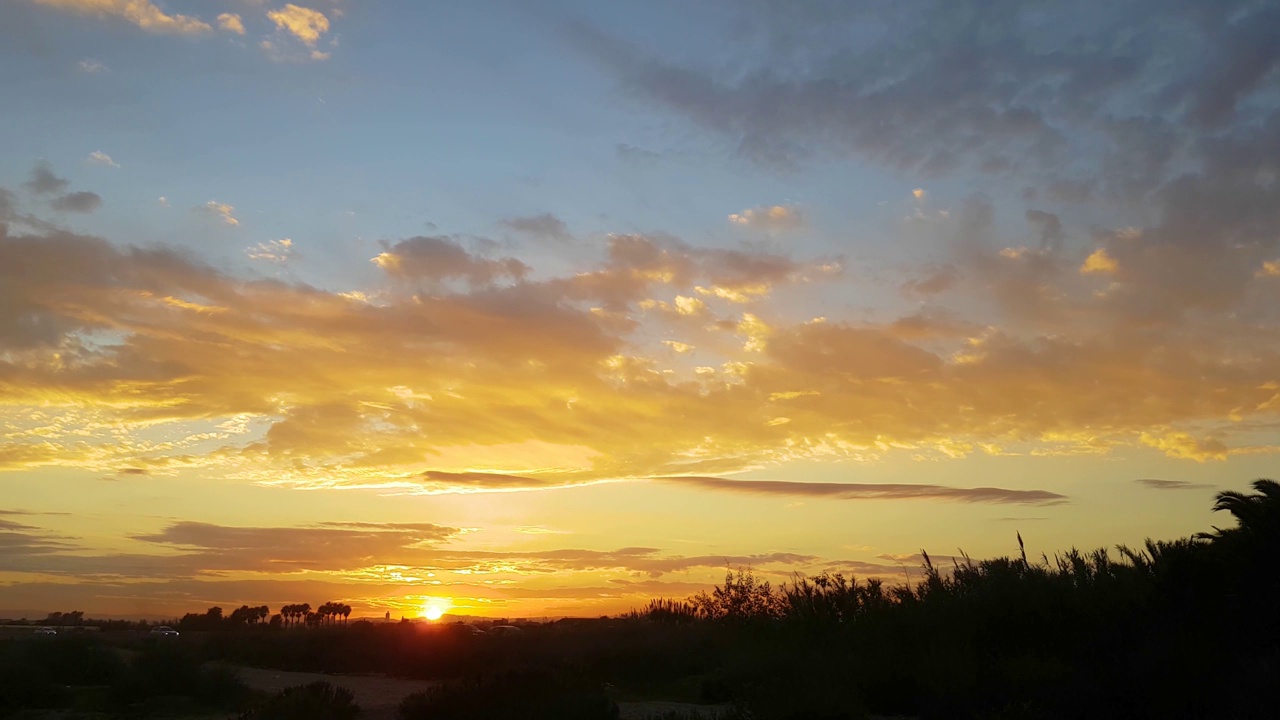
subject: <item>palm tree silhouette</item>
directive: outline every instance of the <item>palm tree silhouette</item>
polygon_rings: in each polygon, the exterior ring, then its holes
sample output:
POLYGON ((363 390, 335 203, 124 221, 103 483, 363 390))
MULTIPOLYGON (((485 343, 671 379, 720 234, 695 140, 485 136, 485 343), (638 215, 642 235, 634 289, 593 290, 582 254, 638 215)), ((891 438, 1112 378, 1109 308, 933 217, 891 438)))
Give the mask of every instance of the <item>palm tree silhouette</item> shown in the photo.
POLYGON ((1237 527, 1225 530, 1215 527, 1215 537, 1224 538, 1240 535, 1257 536, 1265 534, 1274 535, 1280 527, 1280 484, 1270 479, 1258 479, 1251 484, 1256 493, 1249 494, 1232 491, 1224 491, 1217 494, 1213 510, 1217 512, 1224 511, 1229 513, 1237 520, 1237 527))

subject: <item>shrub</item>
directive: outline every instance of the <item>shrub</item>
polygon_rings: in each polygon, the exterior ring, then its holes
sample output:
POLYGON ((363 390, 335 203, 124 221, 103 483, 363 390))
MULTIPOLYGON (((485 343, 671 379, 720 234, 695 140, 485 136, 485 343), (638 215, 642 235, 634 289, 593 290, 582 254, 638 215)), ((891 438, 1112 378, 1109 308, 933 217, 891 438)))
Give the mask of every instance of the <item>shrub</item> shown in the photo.
POLYGON ((323 680, 308 684, 286 688, 262 705, 240 715, 240 720, 352 720, 360 715, 360 708, 351 692, 345 688, 335 686, 323 680))
POLYGON ((398 717, 402 720, 487 720, 491 718, 503 718, 511 720, 617 720, 619 708, 605 693, 601 685, 578 678, 543 670, 524 670, 465 680, 406 697, 400 706, 398 717))
POLYGON ((229 668, 213 665, 205 665, 191 648, 174 644, 159 644, 145 647, 136 655, 125 673, 111 686, 111 698, 117 705, 133 705, 158 697, 179 697, 188 699, 197 705, 222 708, 234 708, 243 704, 250 691, 229 668))

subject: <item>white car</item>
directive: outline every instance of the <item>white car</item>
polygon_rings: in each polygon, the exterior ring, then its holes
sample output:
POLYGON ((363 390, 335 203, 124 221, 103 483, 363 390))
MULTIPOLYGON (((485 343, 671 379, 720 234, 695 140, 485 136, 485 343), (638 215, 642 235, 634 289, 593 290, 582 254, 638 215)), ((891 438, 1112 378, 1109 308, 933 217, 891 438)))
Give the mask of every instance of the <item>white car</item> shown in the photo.
POLYGON ((34 634, 41 636, 55 636, 58 634, 56 629, 47 626, 45 627, 41 627, 36 629, 34 634))
POLYGON ((149 635, 153 637, 163 637, 167 638, 179 636, 179 632, 167 626, 158 626, 150 630, 149 635))

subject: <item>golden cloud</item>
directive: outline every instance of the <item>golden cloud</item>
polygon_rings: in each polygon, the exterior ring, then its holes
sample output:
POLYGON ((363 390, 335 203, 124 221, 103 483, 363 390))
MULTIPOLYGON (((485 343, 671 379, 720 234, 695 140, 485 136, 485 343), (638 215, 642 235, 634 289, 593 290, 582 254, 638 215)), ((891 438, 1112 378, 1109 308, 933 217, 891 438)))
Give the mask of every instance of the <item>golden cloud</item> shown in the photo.
POLYGON ((223 13, 217 16, 217 20, 220 28, 225 31, 240 35, 245 35, 245 29, 240 15, 232 13, 223 13))
MULTIPOLYGON (((10 225, 0 236, 0 417, 10 424, 0 465, 13 469, 58 465, 109 473, 211 471, 235 481, 318 488, 378 488, 389 492, 426 493, 543 489, 662 475, 709 476, 801 458, 877 459, 895 453, 956 458, 985 448, 1036 453, 1101 452, 1120 445, 1150 446, 1176 458, 1220 457, 1233 448, 1230 417, 1274 420, 1271 350, 1265 333, 1237 333, 1226 322, 1135 332, 1115 302, 1069 284, 1079 274, 1051 253, 1030 251, 1013 259, 974 252, 958 276, 956 292, 978 282, 1009 315, 1002 328, 939 314, 914 314, 885 322, 808 321, 762 301, 747 314, 731 299, 695 288, 804 287, 826 261, 807 263, 759 251, 692 248, 670 237, 613 236, 598 264, 570 275, 534 278, 532 269, 513 257, 485 257, 444 236, 387 242, 375 259, 388 280, 375 288, 324 290, 297 283, 231 276, 163 248, 132 248, 25 222, 10 208, 10 225), (1178 439, 1192 427, 1207 428, 1212 441, 1178 439), (1022 318, 1052 329, 1051 335, 1021 332, 1022 318), (697 346, 699 365, 684 364, 682 352, 697 346)), ((258 249, 276 258, 282 242, 258 249)), ((215 217, 235 217, 214 202, 215 217)))
POLYGON ((269 11, 266 16, 279 28, 288 32, 309 47, 314 47, 321 36, 329 31, 330 26, 328 18, 320 11, 292 4, 286 4, 284 8, 269 11))
POLYGON ((1089 255, 1080 268, 1080 273, 1114 273, 1118 268, 1118 262, 1108 254, 1105 248, 1099 248, 1089 255))

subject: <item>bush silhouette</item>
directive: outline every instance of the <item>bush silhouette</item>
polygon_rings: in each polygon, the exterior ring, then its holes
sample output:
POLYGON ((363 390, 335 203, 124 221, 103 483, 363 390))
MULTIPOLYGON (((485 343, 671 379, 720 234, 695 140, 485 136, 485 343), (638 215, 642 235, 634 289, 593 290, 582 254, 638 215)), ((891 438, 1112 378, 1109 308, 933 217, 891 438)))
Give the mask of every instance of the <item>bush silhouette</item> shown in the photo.
POLYGON ((240 715, 240 720, 352 720, 360 715, 360 708, 351 692, 345 688, 335 686, 327 682, 319 681, 308 684, 286 688, 262 705, 240 715))
POLYGON ((507 718, 511 720, 617 720, 619 708, 605 693, 601 685, 565 674, 545 670, 529 669, 469 679, 406 697, 400 706, 398 716, 400 720, 486 720, 492 718, 507 718))

